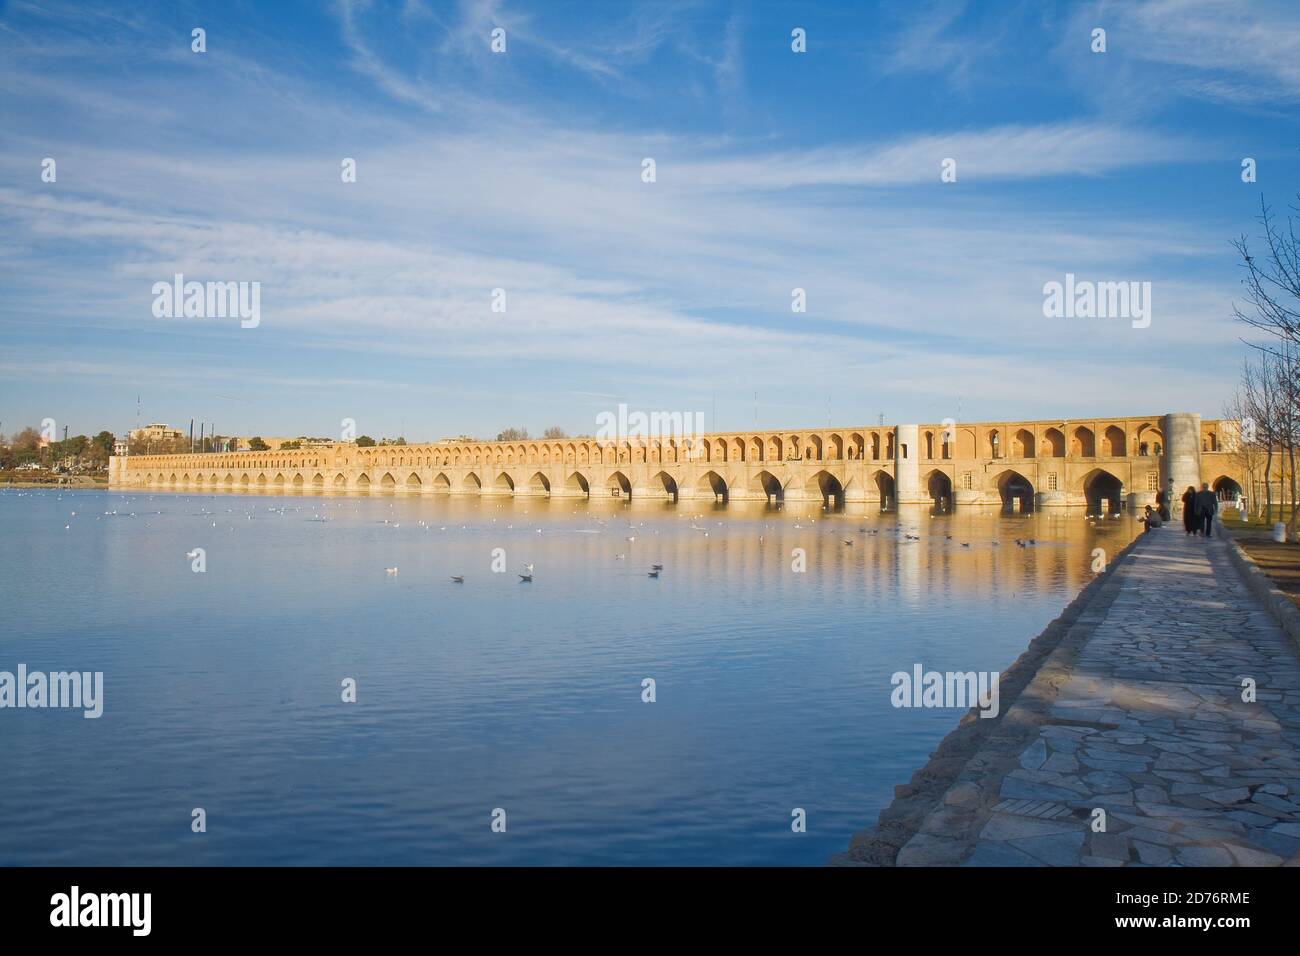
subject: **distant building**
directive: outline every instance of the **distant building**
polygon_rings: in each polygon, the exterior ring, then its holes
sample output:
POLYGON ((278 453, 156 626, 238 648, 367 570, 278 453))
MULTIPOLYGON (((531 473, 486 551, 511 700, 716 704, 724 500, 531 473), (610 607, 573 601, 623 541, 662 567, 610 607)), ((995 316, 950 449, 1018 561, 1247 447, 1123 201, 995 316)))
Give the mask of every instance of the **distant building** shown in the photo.
POLYGON ((184 433, 164 423, 154 423, 141 428, 131 430, 129 436, 131 440, 153 442, 178 440, 184 438, 184 433))
POLYGON ((129 439, 121 437, 114 437, 113 454, 116 456, 127 456, 129 448, 129 439))

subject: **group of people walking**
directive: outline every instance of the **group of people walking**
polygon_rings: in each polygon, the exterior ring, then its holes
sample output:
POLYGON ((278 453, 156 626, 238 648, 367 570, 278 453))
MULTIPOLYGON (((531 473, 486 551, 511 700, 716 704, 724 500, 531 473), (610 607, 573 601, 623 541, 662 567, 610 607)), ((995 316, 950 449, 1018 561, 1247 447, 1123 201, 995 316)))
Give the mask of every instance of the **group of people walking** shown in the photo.
MULTIPOLYGON (((1198 493, 1194 486, 1189 486, 1181 498, 1183 506, 1182 516, 1186 534, 1212 537, 1213 521, 1218 509, 1218 498, 1206 482, 1198 493)), ((1170 513, 1164 492, 1158 492, 1156 507, 1147 506, 1143 520, 1144 528, 1148 532, 1170 520, 1170 513)))
POLYGON ((1212 537, 1213 520, 1218 509, 1217 495, 1210 489, 1208 483, 1203 483, 1198 493, 1193 486, 1189 486, 1182 497, 1183 509, 1183 520, 1186 534, 1191 535, 1202 534, 1206 537, 1212 537))

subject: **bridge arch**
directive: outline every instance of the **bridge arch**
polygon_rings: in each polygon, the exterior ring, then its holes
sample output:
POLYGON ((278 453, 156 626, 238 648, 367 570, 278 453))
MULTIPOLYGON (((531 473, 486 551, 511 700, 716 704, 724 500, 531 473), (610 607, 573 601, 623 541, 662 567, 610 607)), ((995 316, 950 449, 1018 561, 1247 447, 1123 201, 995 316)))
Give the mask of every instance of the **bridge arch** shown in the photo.
POLYGON ((1085 426, 1079 426, 1074 429, 1071 445, 1071 452, 1074 457, 1096 457, 1095 435, 1091 429, 1085 426))
POLYGON ((620 471, 614 471, 609 477, 606 483, 607 492, 612 496, 630 498, 632 497, 632 487, 628 478, 620 471))
POLYGON ((945 471, 935 468, 926 476, 926 488, 935 510, 941 513, 951 512, 953 508, 953 492, 952 479, 945 471))
POLYGON ((1127 453, 1127 441, 1124 431, 1119 427, 1112 425, 1105 429, 1104 436, 1104 447, 1108 456, 1113 457, 1125 457, 1127 453))
POLYGON ((325 482, 323 474, 316 472, 312 480, 312 487, 315 489, 323 489, 325 482))
POLYGON ((995 480, 1001 502, 1001 509, 1004 514, 1019 512, 1025 515, 1033 511, 1035 492, 1032 483, 1020 473, 1013 470, 1008 470, 999 474, 995 480))
POLYGON ((1043 443, 1047 457, 1064 458, 1066 453, 1065 436, 1060 429, 1051 426, 1043 434, 1043 443))
POLYGON ((820 498, 825 508, 832 510, 842 508, 844 504, 844 486, 841 479, 826 469, 822 469, 808 479, 805 490, 808 497, 815 499, 820 498))
POLYGON ((700 494, 705 497, 712 495, 716 502, 727 502, 729 493, 726 481, 715 471, 709 470, 698 480, 697 489, 700 494))
POLYGON ((513 493, 515 489, 515 481, 507 472, 502 471, 497 477, 494 483, 495 490, 503 492, 509 492, 513 493))
POLYGON ((673 502, 679 501, 679 490, 678 483, 675 478, 666 471, 659 471, 655 477, 662 487, 667 499, 673 502))
POLYGON ((1034 434, 1026 428, 1020 428, 1013 437, 1012 449, 1014 456, 1021 459, 1032 459, 1036 457, 1036 444, 1034 434))
POLYGON ((531 493, 551 495, 551 486, 549 478, 542 471, 537 471, 531 478, 529 482, 529 489, 531 493))
POLYGON ((769 471, 765 469, 753 477, 751 490, 754 494, 763 496, 769 504, 780 504, 784 498, 784 489, 779 479, 769 471))
POLYGON ((897 503, 894 477, 887 471, 879 469, 872 476, 878 490, 881 510, 893 510, 897 503))
POLYGON ((1211 487, 1220 501, 1229 502, 1235 501, 1241 497, 1243 490, 1240 484, 1234 479, 1226 475, 1221 475, 1213 481, 1211 487))
POLYGON ((462 481, 462 488, 467 491, 474 492, 481 492, 482 486, 482 481, 476 473, 471 471, 465 477, 462 481))
POLYGON ((1105 469, 1093 469, 1083 478, 1083 488, 1089 515, 1107 515, 1119 513, 1122 509, 1122 483, 1120 479, 1105 469))
POLYGON ((421 490, 423 483, 418 474, 412 471, 408 476, 405 482, 405 486, 408 491, 417 492, 421 490))
POLYGON ((448 475, 444 472, 439 472, 435 477, 433 481, 433 488, 436 493, 450 493, 452 489, 452 484, 448 475))
POLYGON ((362 472, 358 477, 356 483, 356 490, 364 492, 368 492, 372 483, 368 473, 362 472))
POLYGON ((345 490, 347 482, 345 475, 339 472, 334 478, 332 484, 334 489, 340 491, 345 490))

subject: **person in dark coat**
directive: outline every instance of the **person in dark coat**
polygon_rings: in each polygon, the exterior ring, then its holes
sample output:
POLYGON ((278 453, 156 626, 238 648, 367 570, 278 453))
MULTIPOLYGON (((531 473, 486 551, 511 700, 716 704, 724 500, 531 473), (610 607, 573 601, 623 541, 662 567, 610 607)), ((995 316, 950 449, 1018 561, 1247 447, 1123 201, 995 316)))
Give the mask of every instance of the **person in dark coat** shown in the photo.
POLYGON ((1191 535, 1197 533, 1198 525, 1195 506, 1196 492, 1194 486, 1189 486, 1181 498, 1183 507, 1182 516, 1186 534, 1191 535))
POLYGON ((1213 521, 1217 508, 1217 497, 1214 492, 1209 489, 1208 483, 1202 483, 1202 489, 1195 497, 1195 506, 1197 518, 1202 527, 1203 534, 1207 537, 1211 537, 1213 521))
POLYGON ((1162 490, 1157 493, 1156 500, 1156 511, 1162 522, 1169 522, 1171 517, 1166 498, 1166 493, 1162 490))

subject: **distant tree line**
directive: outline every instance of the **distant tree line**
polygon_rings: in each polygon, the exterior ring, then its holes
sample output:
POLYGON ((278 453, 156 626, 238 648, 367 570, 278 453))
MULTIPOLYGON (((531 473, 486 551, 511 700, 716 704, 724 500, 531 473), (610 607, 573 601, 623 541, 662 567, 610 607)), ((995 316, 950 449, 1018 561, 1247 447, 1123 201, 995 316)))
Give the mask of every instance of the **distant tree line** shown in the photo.
POLYGON ((78 470, 104 470, 113 451, 114 436, 105 430, 92 437, 80 435, 44 444, 40 431, 33 427, 27 427, 7 438, 0 434, 0 470, 11 470, 23 465, 36 464, 46 468, 62 467, 66 463, 78 470))

